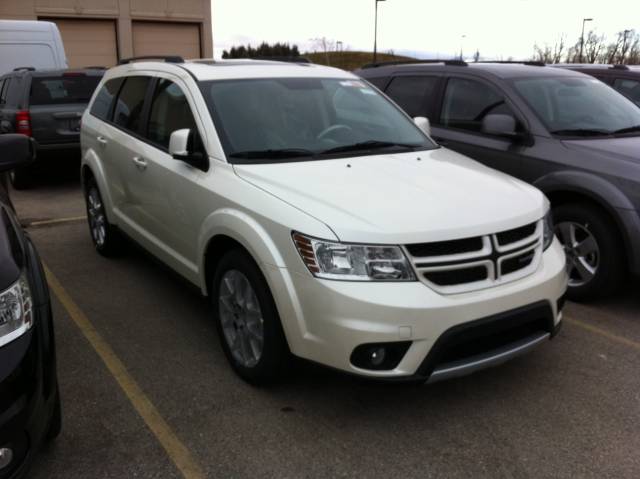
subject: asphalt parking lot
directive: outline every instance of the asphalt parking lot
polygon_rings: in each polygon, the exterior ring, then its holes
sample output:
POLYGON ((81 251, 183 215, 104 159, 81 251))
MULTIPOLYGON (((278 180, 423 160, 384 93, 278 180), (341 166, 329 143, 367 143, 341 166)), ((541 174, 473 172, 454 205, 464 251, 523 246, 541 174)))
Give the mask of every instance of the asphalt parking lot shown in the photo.
POLYGON ((83 200, 75 173, 61 175, 46 175, 33 190, 11 193, 16 209, 36 244, 49 273, 57 331, 58 370, 63 402, 63 431, 57 442, 37 456, 30 478, 40 478, 305 477, 550 477, 640 478, 640 285, 636 279, 614 298, 591 305, 568 304, 560 336, 528 356, 468 377, 428 386, 407 386, 366 382, 306 364, 296 364, 287 381, 271 389, 253 389, 234 375, 223 356, 205 299, 194 289, 134 247, 113 261, 95 254, 87 231, 83 200))

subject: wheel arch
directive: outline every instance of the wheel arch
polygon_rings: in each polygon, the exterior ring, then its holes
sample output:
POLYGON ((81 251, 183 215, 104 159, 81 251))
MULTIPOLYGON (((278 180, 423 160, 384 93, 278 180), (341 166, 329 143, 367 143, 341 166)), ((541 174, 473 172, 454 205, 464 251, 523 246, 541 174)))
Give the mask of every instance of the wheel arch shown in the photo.
POLYGON ((100 194, 105 205, 105 211, 109 223, 113 224, 117 223, 112 210, 113 203, 102 166, 97 156, 93 151, 88 150, 82 159, 81 170, 81 180, 83 192, 85 190, 88 179, 93 179, 97 183, 100 194))

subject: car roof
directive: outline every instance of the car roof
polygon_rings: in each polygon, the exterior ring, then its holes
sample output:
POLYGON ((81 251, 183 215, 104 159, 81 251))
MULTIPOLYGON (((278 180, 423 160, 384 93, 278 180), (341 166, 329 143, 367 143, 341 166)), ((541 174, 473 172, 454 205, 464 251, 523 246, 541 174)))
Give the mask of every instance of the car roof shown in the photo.
POLYGON ((553 76, 579 76, 580 74, 572 70, 562 69, 551 69, 543 65, 536 65, 521 63, 492 63, 476 62, 472 63, 448 62, 444 61, 440 63, 407 63, 391 65, 384 65, 374 66, 358 70, 357 73, 365 77, 387 76, 391 73, 406 72, 438 71, 443 72, 472 72, 476 75, 481 76, 491 76, 505 79, 512 78, 538 77, 553 76))
POLYGON ((628 72, 636 73, 640 73, 640 65, 630 65, 596 64, 556 64, 551 66, 558 68, 577 70, 587 70, 608 71, 617 73, 628 72))
POLYGON ((172 61, 165 62, 161 61, 134 61, 115 67, 109 71, 108 77, 141 70, 178 71, 186 71, 198 81, 235 79, 260 78, 333 78, 356 79, 355 75, 340 69, 308 63, 303 63, 279 61, 242 59, 232 60, 222 60, 203 59, 180 62, 172 61))

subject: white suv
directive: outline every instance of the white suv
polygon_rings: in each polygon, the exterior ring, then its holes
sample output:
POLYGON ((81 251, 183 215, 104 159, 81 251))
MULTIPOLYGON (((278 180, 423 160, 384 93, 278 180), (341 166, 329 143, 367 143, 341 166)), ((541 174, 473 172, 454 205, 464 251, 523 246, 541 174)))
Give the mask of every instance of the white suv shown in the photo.
POLYGON ((431 381, 462 375, 503 361, 527 351, 557 333, 566 284, 564 252, 551 231, 548 200, 535 188, 436 145, 429 137, 427 120, 413 121, 381 93, 350 73, 315 65, 260 61, 184 62, 177 57, 159 61, 130 61, 107 72, 82 120, 82 175, 92 239, 99 254, 110 255, 124 233, 209 295, 223 349, 236 372, 251 383, 266 383, 279 375, 290 353, 343 371, 376 378, 416 378, 431 381))

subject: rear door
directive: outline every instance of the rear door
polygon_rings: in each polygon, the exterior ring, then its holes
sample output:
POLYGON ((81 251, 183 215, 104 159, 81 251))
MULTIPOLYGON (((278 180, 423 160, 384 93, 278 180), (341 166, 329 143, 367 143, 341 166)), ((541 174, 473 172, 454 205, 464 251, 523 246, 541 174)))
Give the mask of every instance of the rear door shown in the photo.
POLYGON ((640 79, 622 78, 616 78, 613 83, 613 87, 632 101, 638 106, 640 107, 640 79))
POLYGON ((81 117, 100 79, 100 75, 87 74, 83 72, 67 72, 60 74, 44 76, 36 75, 32 76, 29 97, 29 107, 33 137, 40 146, 67 144, 77 144, 79 140, 81 117))
POLYGON ((440 108, 432 127, 432 136, 442 145, 472 158, 490 167, 514 176, 520 176, 522 155, 527 154, 528 146, 514 140, 484 133, 482 129, 483 119, 490 114, 505 114, 515 118, 519 131, 524 132, 526 128, 521 115, 517 113, 508 98, 495 86, 481 79, 461 76, 451 76, 446 82, 440 108))

